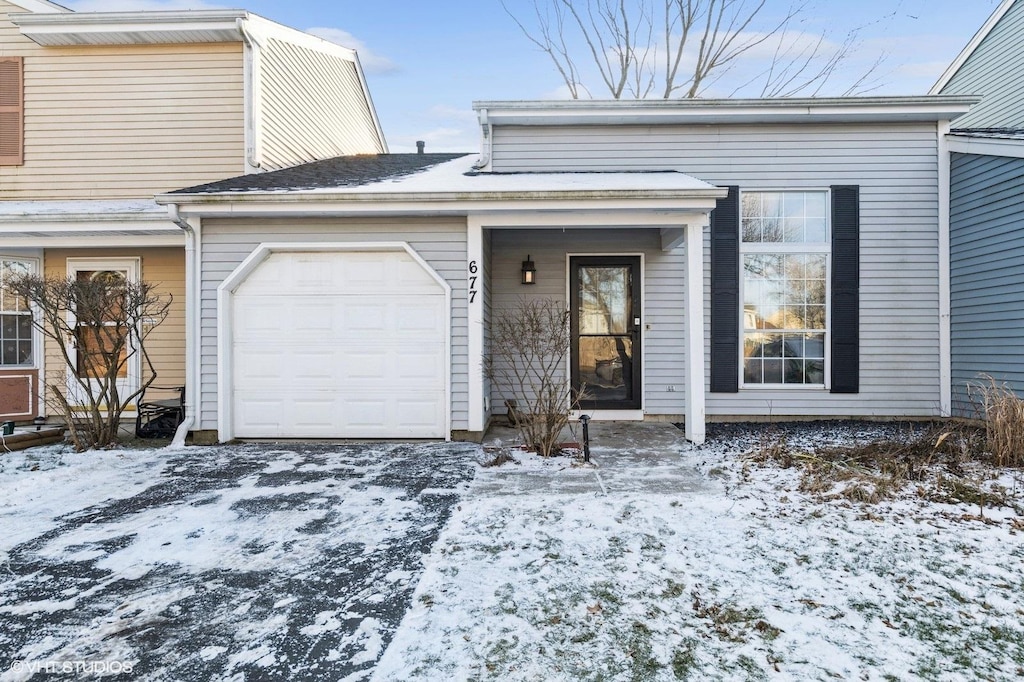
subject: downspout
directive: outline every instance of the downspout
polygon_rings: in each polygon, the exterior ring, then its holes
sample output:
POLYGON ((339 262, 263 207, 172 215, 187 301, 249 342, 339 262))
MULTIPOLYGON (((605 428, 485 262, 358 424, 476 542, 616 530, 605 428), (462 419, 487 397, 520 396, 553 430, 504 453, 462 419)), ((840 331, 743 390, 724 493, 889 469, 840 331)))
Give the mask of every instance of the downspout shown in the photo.
POLYGON ((198 344, 199 318, 200 314, 198 266, 199 236, 199 228, 181 217, 176 204, 169 204, 168 209, 171 220, 186 233, 185 251, 186 315, 186 335, 185 344, 186 366, 185 399, 185 418, 179 426, 169 447, 174 448, 184 447, 187 436, 196 423, 198 411, 197 399, 199 394, 199 363, 195 355, 198 344))
POLYGON ((492 141, 491 136, 491 126, 488 120, 488 114, 486 109, 481 109, 479 113, 479 120, 482 134, 481 155, 477 162, 472 166, 473 170, 488 170, 491 162, 492 141))
POLYGON ((951 287, 951 228, 950 219, 951 163, 948 136, 951 127, 949 121, 940 121, 937 125, 938 169, 939 200, 938 204, 939 238, 938 266, 939 270, 939 325, 940 379, 940 416, 945 417, 952 416, 952 382, 951 287))
POLYGON ((246 28, 245 18, 237 18, 236 27, 241 37, 245 50, 243 66, 244 115, 245 123, 244 133, 245 137, 245 166, 244 170, 245 174, 254 173, 260 170, 257 129, 257 90, 258 44, 246 28))

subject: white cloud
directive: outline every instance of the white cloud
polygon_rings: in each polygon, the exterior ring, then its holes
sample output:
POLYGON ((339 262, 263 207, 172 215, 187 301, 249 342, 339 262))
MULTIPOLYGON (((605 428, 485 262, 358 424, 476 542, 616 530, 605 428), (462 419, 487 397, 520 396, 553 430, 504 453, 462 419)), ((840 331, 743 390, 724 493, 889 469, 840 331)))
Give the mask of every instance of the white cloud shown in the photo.
POLYGON ((563 83, 554 89, 540 94, 539 99, 544 100, 567 100, 572 99, 572 95, 568 85, 563 83))
POLYGON ((306 32, 332 42, 357 51, 361 65, 366 72, 380 74, 396 72, 400 69, 392 60, 382 55, 377 54, 371 50, 360 40, 347 31, 338 28, 320 27, 306 28, 306 32))
POLYGON ((62 3, 73 11, 83 12, 139 11, 184 10, 194 10, 223 8, 228 6, 220 3, 213 3, 201 0, 68 0, 62 3))
POLYGON ((464 109, 447 105, 435 105, 426 111, 427 116, 438 119, 456 120, 475 124, 478 119, 477 113, 473 109, 468 107, 464 109))

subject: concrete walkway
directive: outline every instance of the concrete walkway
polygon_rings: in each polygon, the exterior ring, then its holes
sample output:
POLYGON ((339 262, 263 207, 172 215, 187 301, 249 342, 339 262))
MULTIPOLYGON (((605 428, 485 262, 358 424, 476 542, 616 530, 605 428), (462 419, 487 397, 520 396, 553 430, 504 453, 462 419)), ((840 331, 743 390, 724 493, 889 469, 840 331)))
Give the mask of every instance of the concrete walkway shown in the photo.
MULTIPOLYGON (((511 464, 480 469, 474 482, 472 495, 577 494, 610 495, 641 492, 662 494, 708 490, 713 484, 695 469, 686 454, 694 447, 686 441, 683 431, 668 422, 592 422, 590 426, 591 464, 584 464, 577 460, 562 456, 546 461, 523 457, 514 448, 522 442, 515 428, 492 426, 482 442, 490 459, 503 449, 524 461, 521 465, 511 464)), ((582 442, 582 430, 578 423, 563 432, 562 442, 582 442)))

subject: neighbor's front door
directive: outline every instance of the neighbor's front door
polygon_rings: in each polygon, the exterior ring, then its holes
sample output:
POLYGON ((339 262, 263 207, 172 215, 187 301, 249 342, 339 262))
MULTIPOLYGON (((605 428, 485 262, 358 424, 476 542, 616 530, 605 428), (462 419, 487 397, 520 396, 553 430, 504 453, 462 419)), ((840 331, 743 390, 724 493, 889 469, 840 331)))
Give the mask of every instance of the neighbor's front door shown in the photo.
POLYGON ((579 256, 570 258, 571 329, 572 334, 571 375, 573 388, 582 396, 579 402, 580 409, 641 409, 641 359, 640 258, 631 256, 579 256))

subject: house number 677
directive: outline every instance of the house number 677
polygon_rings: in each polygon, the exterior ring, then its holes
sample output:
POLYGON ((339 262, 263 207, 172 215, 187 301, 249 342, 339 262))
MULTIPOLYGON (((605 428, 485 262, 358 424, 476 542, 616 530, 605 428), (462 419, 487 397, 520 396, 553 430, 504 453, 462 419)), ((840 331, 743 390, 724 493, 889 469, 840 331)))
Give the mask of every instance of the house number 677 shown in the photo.
POLYGON ((468 294, 470 303, 474 303, 478 292, 479 269, 477 261, 474 260, 469 262, 468 268, 469 274, 468 281, 469 285, 468 294))

